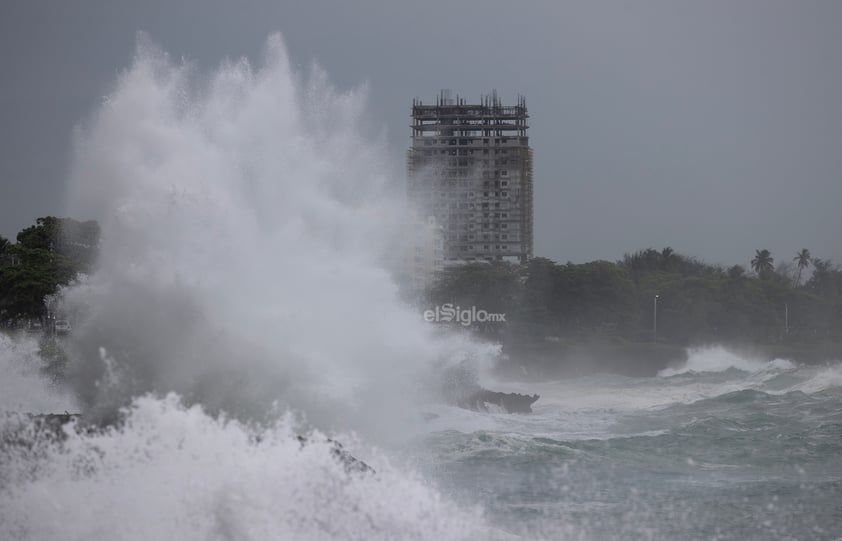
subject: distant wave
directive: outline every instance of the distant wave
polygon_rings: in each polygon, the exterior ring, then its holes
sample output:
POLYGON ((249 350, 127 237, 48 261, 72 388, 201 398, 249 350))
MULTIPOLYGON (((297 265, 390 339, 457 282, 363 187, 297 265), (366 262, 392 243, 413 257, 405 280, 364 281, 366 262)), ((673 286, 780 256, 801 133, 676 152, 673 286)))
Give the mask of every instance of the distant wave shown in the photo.
POLYGON ((782 359, 776 359, 772 361, 766 361, 758 359, 746 358, 730 351, 721 346, 701 348, 693 348, 688 351, 688 359, 682 366, 667 368, 658 372, 658 377, 668 377, 693 372, 697 373, 710 372, 723 372, 729 369, 734 369, 751 373, 763 370, 791 370, 797 366, 790 361, 782 359))
POLYGON ((816 374, 806 380, 791 387, 788 391, 800 391, 809 394, 817 393, 832 388, 842 387, 842 362, 817 369, 816 374))

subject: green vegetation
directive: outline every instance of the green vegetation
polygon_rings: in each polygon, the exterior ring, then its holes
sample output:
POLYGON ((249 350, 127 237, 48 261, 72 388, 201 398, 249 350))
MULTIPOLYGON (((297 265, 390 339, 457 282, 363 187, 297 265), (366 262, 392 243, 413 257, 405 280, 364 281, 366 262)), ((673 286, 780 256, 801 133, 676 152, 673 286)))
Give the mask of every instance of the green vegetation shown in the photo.
POLYGON ((60 286, 68 284, 77 274, 90 272, 96 259, 100 233, 99 225, 94 221, 81 222, 71 219, 48 216, 37 219, 36 225, 26 228, 17 234, 17 243, 13 244, 0 236, 0 327, 13 325, 19 320, 43 320, 47 313, 46 298, 56 292, 60 286))
POLYGON ((776 271, 770 250, 757 250, 751 262, 752 274, 739 264, 726 269, 666 249, 646 249, 625 256, 621 262, 598 261, 582 264, 561 264, 537 257, 523 267, 503 263, 477 264, 448 268, 441 275, 426 299, 430 304, 454 303, 507 314, 507 324, 489 324, 478 328, 478 332, 502 341, 511 351, 544 343, 562 344, 569 347, 587 344, 617 344, 625 348, 653 341, 655 298, 657 294, 657 341, 663 346, 687 346, 714 343, 796 349, 808 349, 833 344, 842 349, 842 269, 828 261, 811 257, 805 248, 795 257, 799 274, 790 277, 792 266, 783 265, 776 271), (802 272, 811 265, 813 273, 802 285, 802 272))
POLYGON ((803 270, 810 266, 812 262, 812 258, 810 253, 808 249, 802 249, 792 260, 796 262, 798 269, 798 273, 795 282, 795 288, 799 285, 803 270))
POLYGON ((769 251, 770 250, 765 249, 761 250, 757 250, 755 256, 751 262, 752 269, 760 276, 767 275, 773 272, 774 268, 773 264, 774 260, 769 251))

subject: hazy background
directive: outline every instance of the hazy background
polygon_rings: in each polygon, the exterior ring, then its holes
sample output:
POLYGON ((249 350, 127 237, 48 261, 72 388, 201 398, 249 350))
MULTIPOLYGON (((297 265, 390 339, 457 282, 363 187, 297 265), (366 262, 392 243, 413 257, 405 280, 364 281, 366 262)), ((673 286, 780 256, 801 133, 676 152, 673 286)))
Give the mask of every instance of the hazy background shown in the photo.
POLYGON ((506 103, 524 93, 532 117, 530 133, 535 151, 535 254, 564 262, 621 258, 625 251, 668 245, 711 262, 747 264, 757 248, 770 248, 777 262, 790 259, 804 246, 815 256, 842 261, 842 14, 842 1, 773 0, 564 2, 348 1, 270 2, 4 0, 0 6, 0 234, 10 238, 40 215, 63 213, 64 184, 74 126, 108 93, 111 81, 130 61, 139 29, 174 56, 193 60, 202 70, 216 65, 222 57, 258 56, 269 33, 281 30, 295 62, 304 70, 317 61, 341 89, 368 83, 372 128, 385 131, 396 172, 402 173, 412 97, 431 102, 442 87, 473 100, 495 88, 506 103))

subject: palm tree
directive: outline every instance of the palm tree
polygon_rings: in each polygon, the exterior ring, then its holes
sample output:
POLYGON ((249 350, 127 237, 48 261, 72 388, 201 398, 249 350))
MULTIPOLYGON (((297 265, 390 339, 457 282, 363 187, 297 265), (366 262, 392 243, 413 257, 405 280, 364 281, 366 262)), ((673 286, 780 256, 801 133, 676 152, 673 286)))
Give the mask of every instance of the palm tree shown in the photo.
POLYGON ((811 255, 808 249, 805 248, 798 252, 796 256, 792 260, 797 262, 798 269, 798 273, 795 282, 795 287, 798 287, 803 269, 809 267, 812 261, 811 255))
POLYGON ((756 255, 751 261, 751 267, 756 273, 762 277, 772 272, 774 268, 773 264, 774 260, 769 250, 765 249, 761 250, 756 250, 756 255))

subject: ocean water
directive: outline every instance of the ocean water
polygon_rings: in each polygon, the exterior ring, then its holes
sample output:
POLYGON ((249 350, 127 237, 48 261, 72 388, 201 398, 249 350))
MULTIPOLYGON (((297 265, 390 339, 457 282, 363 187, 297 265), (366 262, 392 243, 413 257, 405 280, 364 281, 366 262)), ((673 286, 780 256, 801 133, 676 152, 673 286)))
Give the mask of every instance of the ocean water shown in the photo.
POLYGON ((61 307, 73 321, 73 332, 60 343, 69 360, 61 375, 45 372, 34 336, 0 337, 0 540, 53 540, 492 539, 839 539, 842 478, 842 369, 837 361, 818 367, 797 366, 785 360, 763 363, 714 348, 694 351, 687 364, 646 379, 599 375, 554 382, 524 383, 493 380, 499 347, 439 331, 402 300, 392 274, 408 210, 402 201, 404 181, 386 159, 386 144, 365 127, 365 88, 337 91, 317 65, 302 71, 288 57, 281 36, 271 36, 260 60, 226 60, 213 69, 175 60, 141 36, 134 59, 76 131, 68 183, 67 216, 99 219, 104 233, 98 270, 61 291, 61 307), (490 389, 541 394, 533 415, 474 412, 447 406, 441 381, 455 366, 471 368, 490 389), (79 427, 66 426, 61 442, 35 430, 27 414, 81 412, 79 427), (348 471, 335 455, 330 437, 376 472, 348 471))
POLYGON ((542 394, 530 416, 470 412, 443 407, 416 444, 428 450, 418 465, 454 500, 482 505, 490 522, 528 539, 840 539, 842 532, 842 366, 837 362, 821 366, 800 366, 781 359, 768 363, 742 358, 717 347, 692 351, 687 365, 662 371, 656 378, 634 378, 612 375, 596 375, 561 381, 523 384, 496 382, 495 386, 542 394))
MULTIPOLYGON (((602 374, 550 382, 485 381, 489 386, 542 394, 531 415, 468 411, 431 401, 420 408, 411 433, 389 446, 373 446, 349 432, 331 434, 375 468, 376 473, 348 472, 333 456, 325 437, 287 412, 271 422, 247 423, 205 411, 200 405, 187 406, 177 394, 137 397, 125 411, 125 423, 107 430, 78 433, 69 428, 62 444, 30 434, 0 447, 0 539, 565 539, 588 540, 653 539, 839 539, 842 519, 842 363, 803 367, 783 360, 766 363, 744 359, 717 348, 694 351, 687 365, 646 379, 602 374), (310 444, 300 445, 297 434, 308 434, 310 444)), ((39 372, 31 340, 16 341, 0 338, 3 381, 1 431, 5 437, 25 423, 15 411, 76 411, 75 397, 39 372)))

